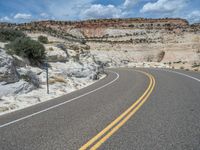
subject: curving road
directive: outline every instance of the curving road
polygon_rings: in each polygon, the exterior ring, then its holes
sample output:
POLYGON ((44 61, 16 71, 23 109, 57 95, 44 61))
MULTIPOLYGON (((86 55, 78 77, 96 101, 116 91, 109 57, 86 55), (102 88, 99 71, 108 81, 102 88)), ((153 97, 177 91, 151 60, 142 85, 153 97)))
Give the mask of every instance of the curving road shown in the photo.
POLYGON ((89 149, 117 149, 128 150, 132 149, 147 150, 151 149, 184 150, 196 150, 200 149, 200 73, 179 71, 173 72, 169 70, 151 69, 137 69, 140 70, 121 68, 123 69, 113 69, 107 72, 108 76, 104 79, 92 85, 80 90, 50 101, 46 102, 21 110, 1 116, 0 117, 0 150, 57 150, 89 149))

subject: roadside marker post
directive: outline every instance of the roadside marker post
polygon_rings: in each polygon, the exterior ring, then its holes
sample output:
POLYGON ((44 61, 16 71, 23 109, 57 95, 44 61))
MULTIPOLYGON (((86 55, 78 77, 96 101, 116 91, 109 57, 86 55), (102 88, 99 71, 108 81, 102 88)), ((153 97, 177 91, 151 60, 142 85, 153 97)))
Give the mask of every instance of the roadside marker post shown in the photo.
POLYGON ((47 94, 49 94, 49 88, 48 75, 48 62, 46 58, 45 66, 46 65, 45 69, 46 67, 46 78, 47 90, 47 94))

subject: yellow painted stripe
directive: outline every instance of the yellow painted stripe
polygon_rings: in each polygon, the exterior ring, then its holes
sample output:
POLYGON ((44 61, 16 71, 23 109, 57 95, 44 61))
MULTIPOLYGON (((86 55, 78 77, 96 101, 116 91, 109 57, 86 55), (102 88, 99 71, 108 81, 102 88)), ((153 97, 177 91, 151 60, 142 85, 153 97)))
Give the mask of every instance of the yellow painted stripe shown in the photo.
POLYGON ((131 106, 124 112, 112 122, 105 128, 90 140, 79 149, 80 150, 84 150, 88 148, 90 146, 103 135, 115 125, 125 116, 135 107, 138 103, 139 102, 143 99, 150 89, 152 84, 152 80, 150 76, 150 75, 145 72, 141 71, 137 71, 142 73, 146 75, 147 75, 150 81, 148 86, 147 88, 141 97, 131 106))
POLYGON ((140 102, 145 96, 149 91, 152 85, 152 81, 153 83, 151 76, 145 72, 141 71, 137 71, 140 72, 146 75, 146 77, 147 75, 150 81, 149 84, 147 88, 141 97, 131 106, 122 114, 118 117, 105 128, 94 137, 81 147, 80 150, 84 150, 88 148, 90 146, 102 136, 114 126, 123 118, 139 103, 137 102, 140 102))
POLYGON ((137 107, 131 111, 131 113, 129 114, 117 125, 109 132, 102 138, 93 146, 92 145, 91 150, 96 150, 98 148, 110 137, 117 131, 118 131, 120 127, 121 127, 134 115, 137 111, 146 101, 152 92, 155 86, 155 80, 153 77, 153 85, 150 91, 147 95, 137 107))

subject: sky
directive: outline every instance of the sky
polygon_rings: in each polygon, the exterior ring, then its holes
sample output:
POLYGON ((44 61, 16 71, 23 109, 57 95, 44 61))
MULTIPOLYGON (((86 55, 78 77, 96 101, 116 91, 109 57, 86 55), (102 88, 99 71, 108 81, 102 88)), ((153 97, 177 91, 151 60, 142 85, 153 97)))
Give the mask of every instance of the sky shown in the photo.
POLYGON ((18 23, 34 21, 45 20, 65 20, 63 21, 71 20, 81 20, 103 18, 133 18, 137 17, 152 18, 166 18, 164 17, 173 18, 182 18, 186 19, 191 23, 195 23, 200 22, 200 0, 0 0, 0 22, 9 22, 18 23))

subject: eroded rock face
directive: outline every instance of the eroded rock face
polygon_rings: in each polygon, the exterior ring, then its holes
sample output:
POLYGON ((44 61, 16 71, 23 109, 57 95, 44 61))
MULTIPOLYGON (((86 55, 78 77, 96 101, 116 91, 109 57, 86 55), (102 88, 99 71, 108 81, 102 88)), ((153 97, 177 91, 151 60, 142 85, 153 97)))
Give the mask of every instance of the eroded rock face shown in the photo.
POLYGON ((16 55, 13 55, 14 63, 15 66, 20 67, 24 67, 28 65, 30 65, 30 63, 28 59, 26 58, 22 58, 16 55))
POLYGON ((8 84, 4 85, 0 84, 0 97, 5 96, 11 95, 15 95, 21 93, 27 93, 33 90, 34 88, 34 86, 23 80, 20 80, 20 81, 10 84, 8 84))
POLYGON ((13 58, 12 56, 8 55, 4 49, 0 49, 0 97, 10 95, 14 95, 22 93, 27 93, 33 90, 34 89, 39 87, 39 80, 37 76, 42 70, 38 68, 30 70, 25 66, 29 64, 23 59, 18 56, 16 56, 13 58))
POLYGON ((38 76, 36 76, 42 73, 42 70, 38 68, 35 68, 31 67, 29 68, 21 68, 17 69, 18 73, 19 73, 21 78, 26 81, 33 85, 35 88, 39 88, 40 86, 40 81, 38 76))
POLYGON ((0 82, 10 83, 15 82, 17 82, 19 79, 19 77, 17 73, 16 68, 15 68, 13 59, 10 55, 6 54, 5 50, 1 49, 0 50, 0 82))
POLYGON ((54 46, 50 46, 52 47, 46 47, 47 51, 47 58, 49 62, 66 62, 68 59, 68 54, 67 56, 66 52, 59 48, 54 46))
MULTIPOLYGON (((81 88, 85 87, 85 86, 94 82, 93 80, 97 80, 103 76, 99 72, 99 64, 97 64, 93 55, 89 51, 90 47, 88 45, 80 43, 75 43, 67 41, 60 41, 59 39, 54 42, 49 43, 44 45, 46 49, 47 56, 49 63, 48 74, 49 80, 49 89, 50 93, 48 95, 46 87, 47 76, 45 68, 43 67, 40 68, 31 66, 25 59, 18 56, 11 56, 5 53, 5 50, 1 49, 0 54, 0 112, 8 111, 32 105, 33 104, 60 96, 81 88)), ((78 32, 75 30, 71 33, 78 32)))

